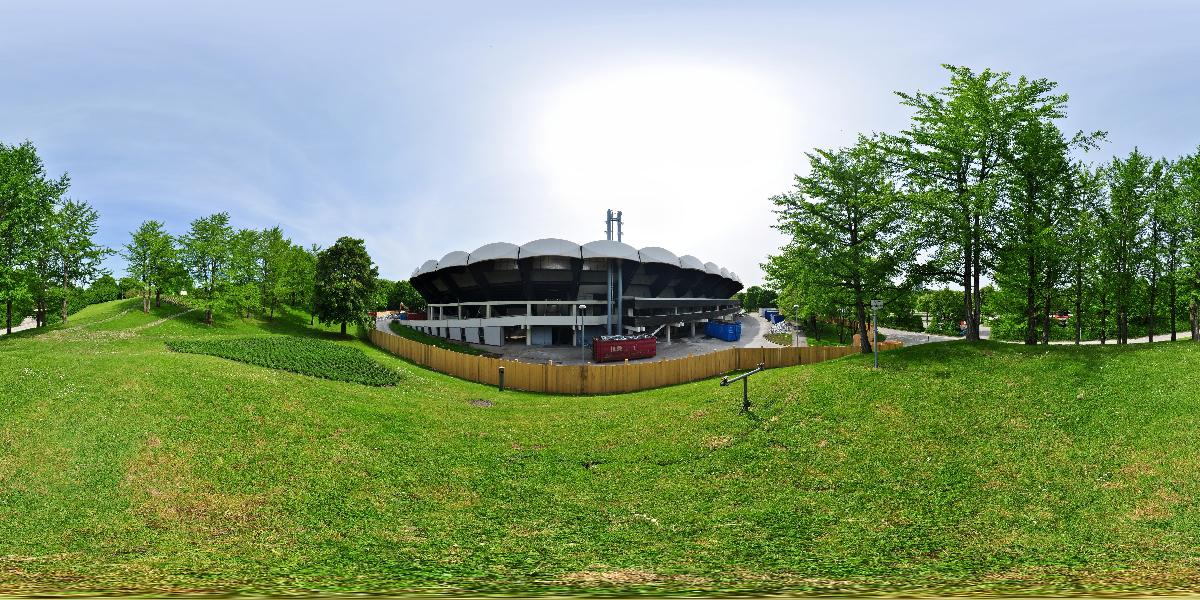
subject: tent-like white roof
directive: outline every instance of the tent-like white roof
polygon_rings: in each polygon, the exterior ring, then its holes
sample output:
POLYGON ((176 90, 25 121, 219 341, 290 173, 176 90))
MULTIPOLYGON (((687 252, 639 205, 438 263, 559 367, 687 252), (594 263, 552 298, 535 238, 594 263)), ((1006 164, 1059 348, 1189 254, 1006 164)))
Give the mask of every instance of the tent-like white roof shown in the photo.
POLYGON ((717 275, 721 275, 721 268, 714 263, 710 262, 704 264, 705 271, 711 274, 717 275))
POLYGON ((692 269, 701 271, 705 271, 705 267, 704 263, 694 256, 690 255, 680 256, 680 267, 688 269, 692 269))
POLYGON ((680 266, 680 258, 673 253, 661 247, 645 247, 638 251, 641 262, 646 263, 661 263, 676 266, 680 266))
POLYGON ((434 260, 428 260, 422 264, 420 268, 415 272, 413 276, 415 276, 430 272, 436 270, 438 266, 438 261, 434 260))
POLYGON ((468 264, 472 264, 489 260, 508 259, 514 260, 518 259, 519 249, 517 245, 505 242, 496 242, 487 244, 478 248, 470 253, 468 264))
POLYGON ((628 260, 637 262, 640 261, 638 250, 627 244, 612 240, 598 240, 582 245, 581 250, 582 258, 586 259, 591 258, 604 258, 628 260))
POLYGON ((438 263, 437 268, 441 269, 459 266, 467 266, 469 254, 462 251, 452 251, 444 256, 438 263))
POLYGON ((528 258, 542 256, 559 256, 575 258, 581 258, 581 247, 576 243, 556 238, 544 238, 521 245, 519 249, 519 258, 528 258))

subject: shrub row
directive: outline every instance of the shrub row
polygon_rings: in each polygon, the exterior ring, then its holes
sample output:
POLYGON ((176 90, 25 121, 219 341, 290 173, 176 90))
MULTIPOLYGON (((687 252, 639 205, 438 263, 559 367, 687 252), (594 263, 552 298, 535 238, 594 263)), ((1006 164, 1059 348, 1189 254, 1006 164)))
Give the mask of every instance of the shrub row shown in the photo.
POLYGON ((369 359, 360 349, 316 339, 284 336, 262 336, 253 337, 200 340, 175 340, 167 343, 168 348, 177 352, 210 355, 255 365, 338 381, 357 383, 372 386, 396 386, 401 380, 400 373, 369 359))

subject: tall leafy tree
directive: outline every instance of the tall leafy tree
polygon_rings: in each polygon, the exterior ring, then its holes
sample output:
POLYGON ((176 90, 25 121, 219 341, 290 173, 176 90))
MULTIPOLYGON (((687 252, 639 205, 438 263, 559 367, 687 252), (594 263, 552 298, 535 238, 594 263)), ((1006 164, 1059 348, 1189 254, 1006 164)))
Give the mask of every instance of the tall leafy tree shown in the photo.
POLYGON ((395 308, 403 307, 411 311, 417 311, 424 310, 426 306, 426 302, 409 280, 400 280, 394 285, 389 301, 389 306, 395 308))
POLYGON ((900 293, 895 282, 914 253, 904 235, 904 206, 891 178, 891 171, 878 146, 863 138, 856 146, 835 151, 819 150, 809 154, 810 173, 796 178, 795 192, 773 198, 781 221, 776 227, 791 237, 794 260, 784 262, 791 273, 802 272, 801 277, 807 281, 805 289, 822 290, 831 303, 851 307, 856 317, 862 352, 872 351, 866 329, 868 300, 879 297, 890 298, 900 293))
POLYGON ((232 235, 229 242, 228 285, 226 292, 226 302, 239 316, 249 317, 253 311, 263 305, 262 294, 264 266, 262 247, 262 238, 260 232, 250 229, 240 229, 232 235))
POLYGON ((1200 147, 1195 153, 1181 158, 1175 163, 1177 182, 1178 207, 1183 221, 1183 231, 1180 241, 1181 266, 1177 275, 1187 296, 1187 303, 1192 342, 1200 343, 1200 147))
POLYGON ((1115 312, 1118 344, 1127 344, 1129 339, 1129 319, 1134 303, 1134 296, 1137 289, 1137 277, 1143 265, 1147 246, 1147 224, 1150 206, 1152 161, 1135 148, 1126 158, 1114 158, 1105 172, 1109 196, 1107 223, 1104 240, 1108 262, 1106 272, 1109 277, 1115 312))
POLYGON ((56 179, 48 177, 43 163, 32 143, 27 141, 14 147, 0 142, 0 298, 5 304, 5 326, 10 333, 14 316, 23 318, 23 314, 14 315, 14 309, 35 300, 39 324, 44 324, 49 292, 50 253, 54 240, 52 223, 54 207, 69 186, 69 178, 65 174, 56 179))
POLYGON ((928 278, 961 284, 963 291, 963 309, 968 340, 978 340, 982 306, 981 281, 990 269, 992 253, 998 242, 994 234, 997 185, 1011 142, 1022 125, 1034 121, 1046 121, 1063 117, 1067 96, 1053 94, 1056 84, 1046 79, 1012 79, 1008 73, 985 70, 977 73, 968 68, 946 65, 951 77, 949 84, 937 93, 899 93, 903 104, 914 110, 911 126, 899 135, 889 137, 888 146, 906 176, 908 184, 923 193, 914 195, 925 243, 932 251, 929 262, 920 270, 928 278))
POLYGON ((260 238, 260 248, 262 255, 262 280, 260 296, 264 310, 272 319, 281 301, 288 297, 293 280, 289 277, 289 271, 295 267, 290 262, 296 257, 293 253, 294 247, 289 239, 285 238, 280 227, 276 226, 262 231, 260 238))
POLYGON ((1098 277, 1099 263, 1097 256, 1099 245, 1099 224, 1098 215, 1103 198, 1102 182, 1099 172, 1077 163, 1073 169, 1072 176, 1075 200, 1069 209, 1070 213, 1065 240, 1065 256, 1073 301, 1074 341, 1077 345, 1081 343, 1090 304, 1093 300, 1098 277))
POLYGON ((68 309, 72 290, 83 288, 105 271, 101 267, 102 259, 109 254, 110 250, 96 243, 94 238, 98 230, 98 212, 88 204, 83 202, 67 201, 56 214, 55 227, 57 233, 53 250, 53 259, 56 273, 60 275, 62 293, 61 318, 64 323, 68 321, 68 309))
POLYGON ((346 334, 348 323, 366 325, 378 272, 365 248, 363 240, 342 236, 334 245, 318 254, 316 266, 316 284, 315 288, 316 316, 324 323, 340 323, 342 333, 346 334))
POLYGON ((173 277, 177 277, 178 251, 173 237, 165 231, 164 224, 154 219, 143 222, 136 231, 132 232, 130 242, 126 244, 121 255, 127 262, 127 272, 138 281, 142 299, 143 313, 149 313, 152 295, 157 299, 163 287, 169 284, 173 277))
POLYGON ((1002 150, 1005 163, 1000 191, 1000 209, 997 221, 1004 243, 996 246, 996 279, 1001 288, 1020 289, 1024 295, 1025 344, 1038 343, 1040 330, 1042 343, 1049 343, 1051 317, 1059 287, 1068 274, 1070 220, 1076 217, 1075 206, 1081 199, 1069 153, 1074 148, 1091 149, 1102 134, 1085 135, 1078 134, 1068 141, 1053 123, 1040 120, 1027 120, 1019 126, 1011 143, 1002 150))
POLYGON ((220 305, 225 299, 225 295, 229 282, 229 270, 232 259, 231 242, 233 231, 229 223, 229 217, 227 213, 222 212, 194 220, 188 233, 181 237, 183 263, 199 286, 205 302, 205 323, 212 325, 214 308, 220 305))

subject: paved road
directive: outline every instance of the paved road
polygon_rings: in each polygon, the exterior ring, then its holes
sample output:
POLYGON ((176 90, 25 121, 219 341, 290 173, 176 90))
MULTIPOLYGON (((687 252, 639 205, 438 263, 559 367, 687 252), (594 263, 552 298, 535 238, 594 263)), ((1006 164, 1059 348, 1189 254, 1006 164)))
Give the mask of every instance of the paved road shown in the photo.
MULTIPOLYGON (((883 327, 878 328, 889 339, 902 340, 906 346, 928 343, 959 340, 964 338, 957 336, 947 336, 912 332, 883 327)), ((1170 341, 1170 333, 1155 334, 1155 342, 1170 341)), ((990 327, 981 326, 981 339, 990 339, 990 327)), ((1182 340, 1191 339, 1191 333, 1186 331, 1177 333, 1177 339, 1182 340)), ((1148 337, 1130 338, 1129 343, 1149 343, 1148 337)), ((1074 341, 1066 340, 1056 340, 1049 343, 1055 345, 1073 345, 1074 341)), ((1087 345, 1096 345, 1100 344, 1099 340, 1088 340, 1080 343, 1087 345)), ((1115 345, 1115 341, 1110 338, 1106 343, 1115 345)), ((1010 341, 1009 343, 1022 343, 1020 342, 1010 341)))
POLYGON ((905 331, 881 326, 878 330, 885 335, 887 340, 898 340, 903 342, 905 346, 910 346, 928 343, 951 341, 957 340, 962 338, 956 337, 905 331))
MULTIPOLYGON (((769 324, 760 315, 743 315, 741 319, 742 327, 742 336, 738 342, 727 342, 702 335, 703 324, 697 324, 698 335, 694 338, 686 337, 675 337, 669 345, 660 335, 656 357, 633 362, 650 362, 705 354, 734 347, 761 347, 776 348, 781 347, 766 339, 765 335, 771 331, 769 324)), ((591 361, 591 351, 586 349, 581 355, 579 347, 565 346, 527 346, 517 343, 498 347, 474 344, 469 344, 484 351, 500 354, 505 358, 537 363, 543 363, 551 359, 558 364, 578 364, 591 361)), ((391 333, 388 319, 382 318, 376 321, 376 328, 383 332, 391 333)), ((802 346, 808 345, 802 334, 800 341, 802 346)))
MULTIPOLYGON (((746 314, 741 317, 742 329, 742 347, 753 348, 777 348, 782 346, 770 341, 765 337, 772 332, 772 324, 759 314, 746 314)), ((794 341, 798 338, 796 345, 800 347, 807 347, 806 335, 800 331, 792 333, 794 341)))
MULTIPOLYGON (((13 326, 12 330, 14 333, 20 331, 32 328, 36 326, 36 320, 32 317, 27 318, 19 324, 13 326)), ((3 327, 3 323, 0 321, 0 335, 5 335, 7 332, 7 328, 3 327)))

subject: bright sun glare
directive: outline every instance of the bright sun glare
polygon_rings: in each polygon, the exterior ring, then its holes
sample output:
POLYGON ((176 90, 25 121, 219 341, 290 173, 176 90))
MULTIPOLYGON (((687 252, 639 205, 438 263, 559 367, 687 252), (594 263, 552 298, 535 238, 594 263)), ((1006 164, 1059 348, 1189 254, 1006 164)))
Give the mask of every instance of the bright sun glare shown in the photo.
POLYGON ((752 72, 727 67, 660 65, 609 71, 570 82, 556 91, 541 110, 537 162, 555 196, 579 206, 581 201, 630 206, 635 203, 643 219, 670 218, 684 201, 692 208, 736 207, 747 201, 765 201, 767 196, 785 190, 795 169, 797 115, 768 80, 752 72))

